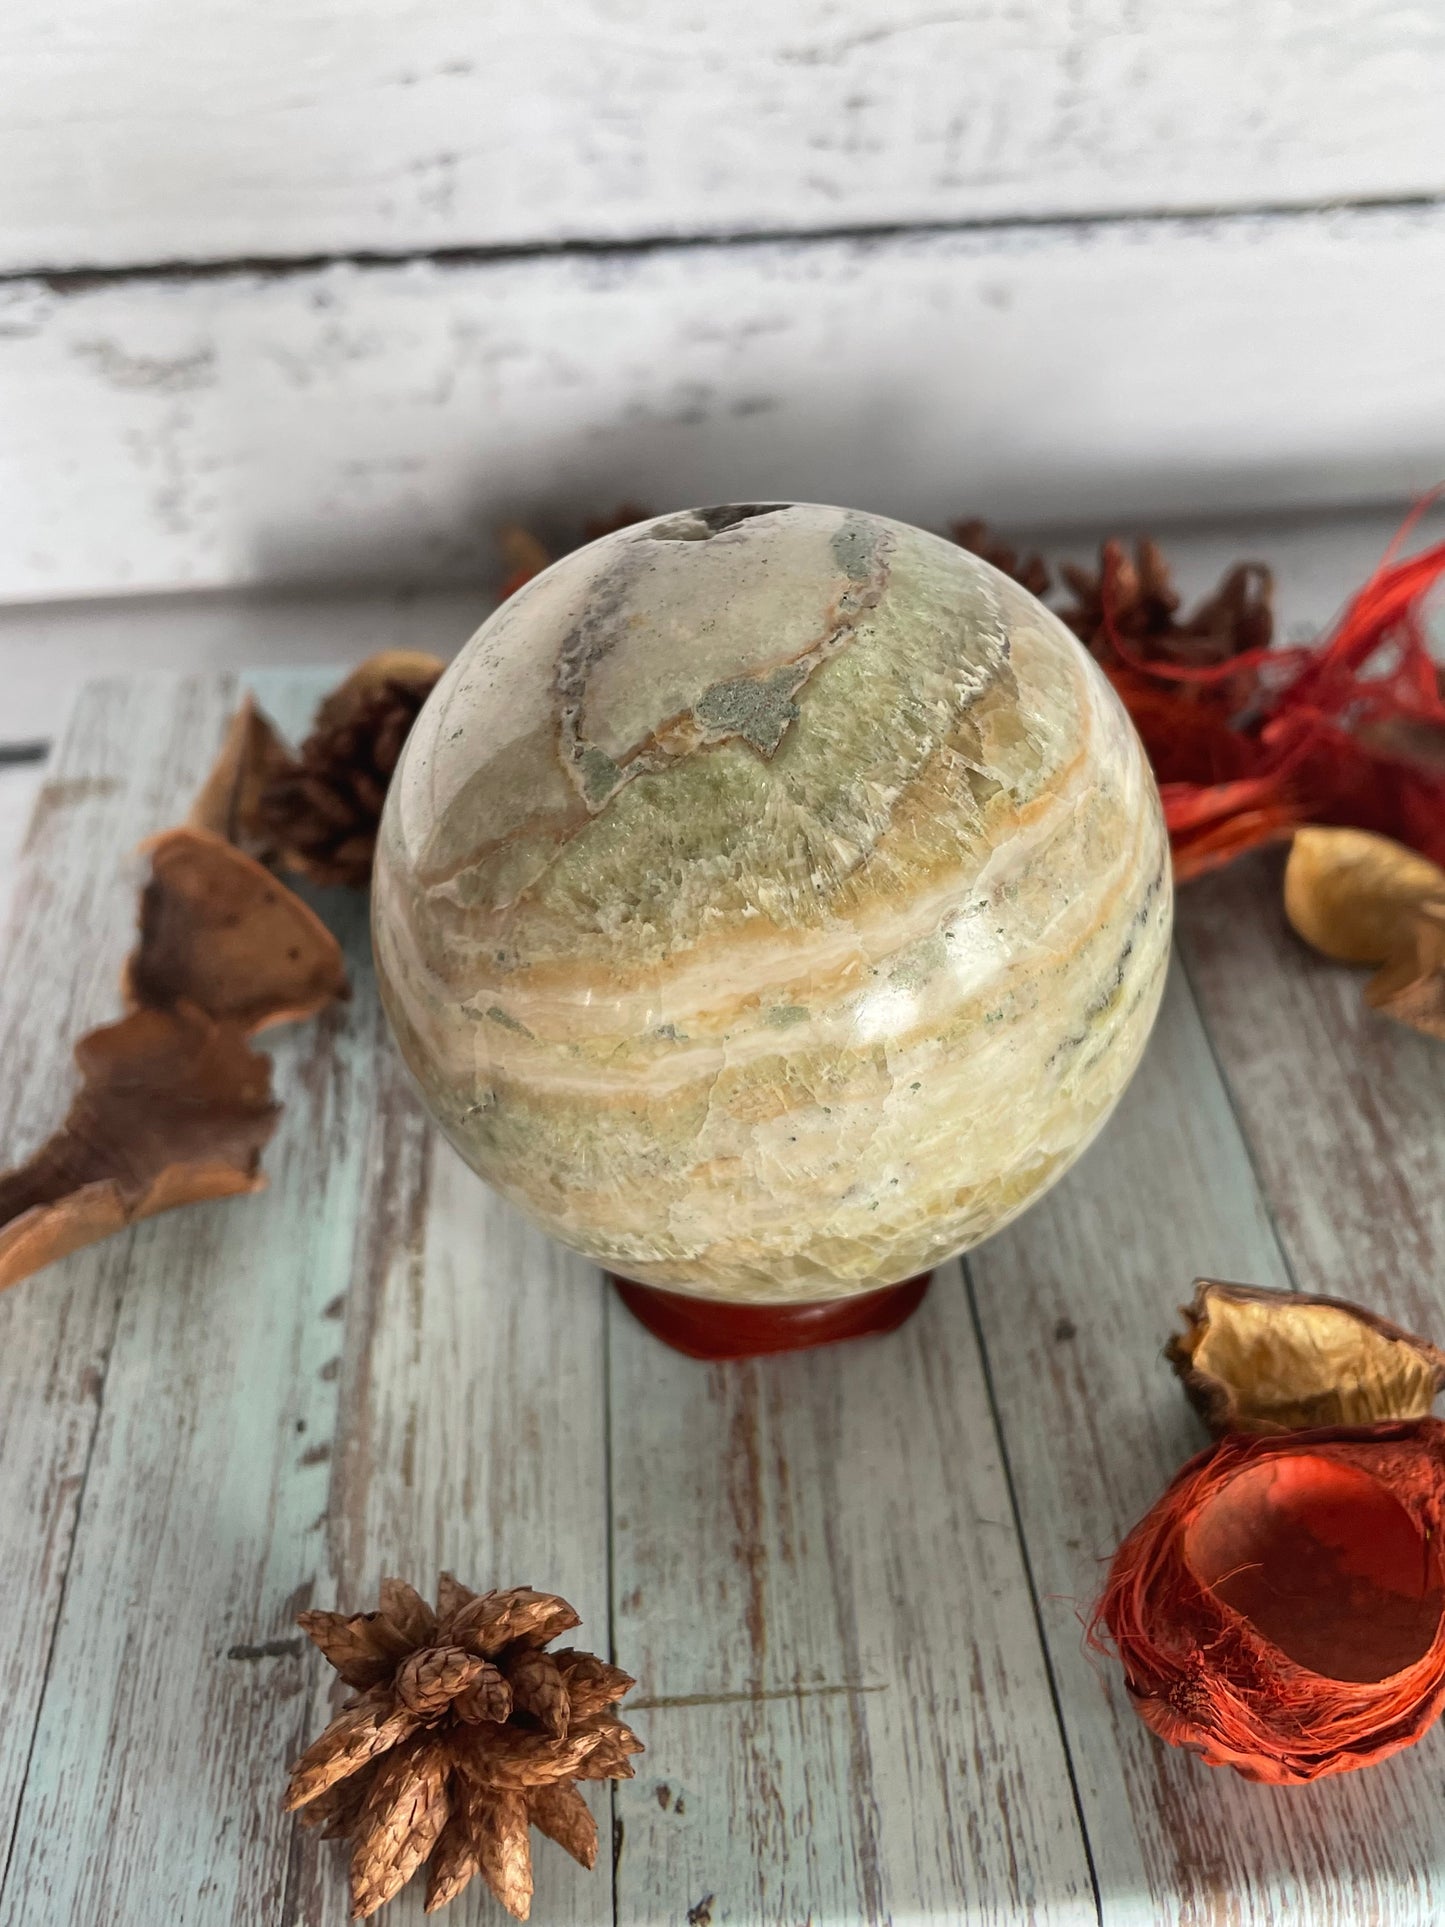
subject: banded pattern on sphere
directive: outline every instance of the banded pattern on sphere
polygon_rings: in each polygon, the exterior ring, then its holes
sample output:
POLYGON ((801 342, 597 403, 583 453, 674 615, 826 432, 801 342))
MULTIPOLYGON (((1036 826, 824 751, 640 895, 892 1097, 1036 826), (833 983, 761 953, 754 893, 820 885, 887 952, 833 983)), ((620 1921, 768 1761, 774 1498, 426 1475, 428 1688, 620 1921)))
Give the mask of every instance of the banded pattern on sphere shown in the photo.
POLYGON ((835 507, 760 504, 683 512, 631 526, 565 558, 499 608, 452 665, 413 729, 387 803, 374 884, 374 936, 383 997, 403 1051, 441 1125, 476 1171, 569 1246, 637 1281, 728 1299, 802 1301, 873 1289, 917 1273, 996 1231, 1066 1169, 1106 1119, 1138 1061, 1163 989, 1171 916, 1168 851, 1154 783, 1122 706, 1072 635, 1023 589, 952 543, 899 523, 835 507))

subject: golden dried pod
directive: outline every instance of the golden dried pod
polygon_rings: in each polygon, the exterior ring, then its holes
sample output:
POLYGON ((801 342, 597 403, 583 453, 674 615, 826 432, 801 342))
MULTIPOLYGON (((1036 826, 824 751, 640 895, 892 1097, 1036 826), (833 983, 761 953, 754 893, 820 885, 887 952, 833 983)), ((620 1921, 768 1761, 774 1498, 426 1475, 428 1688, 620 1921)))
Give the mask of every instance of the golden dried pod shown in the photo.
POLYGON ((1183 1382, 1187 1395, 1216 1436, 1228 1433, 1272 1434, 1330 1426, 1351 1426, 1426 1416, 1445 1380, 1445 1353, 1400 1327, 1348 1301, 1200 1279, 1192 1303, 1183 1309, 1187 1327, 1166 1346, 1166 1355, 1183 1382))
POLYGON ((1445 871, 1427 858, 1389 838, 1357 829, 1308 827, 1294 834, 1283 887, 1286 914, 1295 931, 1321 953, 1340 962, 1377 966, 1395 961, 1412 946, 1417 915, 1425 904, 1445 902, 1445 871))

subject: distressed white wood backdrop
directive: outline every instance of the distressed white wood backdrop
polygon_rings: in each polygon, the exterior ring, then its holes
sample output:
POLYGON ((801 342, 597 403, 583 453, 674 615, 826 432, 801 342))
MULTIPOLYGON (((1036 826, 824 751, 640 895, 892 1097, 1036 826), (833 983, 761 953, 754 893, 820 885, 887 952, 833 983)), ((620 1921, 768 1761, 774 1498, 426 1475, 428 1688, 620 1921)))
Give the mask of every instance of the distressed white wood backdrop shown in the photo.
POLYGON ((974 509, 1036 522, 1399 499, 1445 475, 1445 112, 1445 11, 1387 0, 1075 0, 736 0, 406 0, 67 0, 14 0, 0 12, 0 600, 204 586, 491 574, 490 527, 509 513, 575 518, 634 493, 658 503, 768 494, 850 500, 931 522, 974 509))
MULTIPOLYGON (((330 899, 357 978, 354 1001, 274 1042, 283 1117, 265 1195, 170 1214, 22 1283, 0 1300, 0 1926, 341 1927, 340 1856, 298 1837, 274 1800, 286 1761, 324 1714, 324 1669, 291 1630, 300 1603, 359 1603, 385 1568, 557 1583, 639 1677, 636 1718, 650 1749, 616 1797, 594 1879, 543 1846, 535 1918, 562 1927, 773 1927, 773 1923, 1100 1927, 1430 1927, 1445 1915, 1445 1740, 1441 1730, 1380 1768, 1302 1791, 1253 1787, 1161 1746, 1131 1712, 1115 1669, 1084 1651, 1080 1627, 1109 1551, 1201 1437, 1158 1351, 1194 1270, 1353 1294, 1424 1331, 1445 1332, 1445 1091, 1439 1047, 1367 1011, 1356 974, 1309 956, 1283 926, 1274 856, 1183 892, 1178 959, 1155 1040, 1119 1114, 1079 1167, 1016 1225, 941 1276, 919 1319, 891 1339, 747 1365, 707 1368, 665 1352, 607 1298, 596 1275, 547 1244, 468 1176, 421 1116, 379 1022, 357 900, 330 899)), ((0 899, 22 800, 35 799, 0 977, 0 1164, 25 1153, 61 1108, 69 1038, 112 1012, 134 909, 133 843, 180 815, 219 735, 237 679, 207 670, 92 686, 44 772, 0 771, 0 899)), ((184 662, 185 619, 139 605, 0 617, 0 659, 44 651, 56 683, 30 682, 31 720, 52 726, 66 673, 101 637, 147 637, 151 664, 184 662)), ((1257 548, 1283 564, 1285 629, 1319 624, 1359 576, 1383 530, 1372 518, 1263 528, 1257 548)), ((202 627, 208 665, 273 654, 284 635, 341 654, 358 601, 209 598, 202 627)), ((458 616, 456 591, 404 603, 376 597, 366 638, 423 639, 458 616)), ((293 731, 328 676, 271 672, 255 685, 293 731)), ((1243 546, 1239 529, 1178 543, 1194 580, 1243 546)), ((501 1918, 476 1894, 456 1910, 457 1927, 501 1918)), ((420 1926, 415 1895, 392 1918, 420 1926)))

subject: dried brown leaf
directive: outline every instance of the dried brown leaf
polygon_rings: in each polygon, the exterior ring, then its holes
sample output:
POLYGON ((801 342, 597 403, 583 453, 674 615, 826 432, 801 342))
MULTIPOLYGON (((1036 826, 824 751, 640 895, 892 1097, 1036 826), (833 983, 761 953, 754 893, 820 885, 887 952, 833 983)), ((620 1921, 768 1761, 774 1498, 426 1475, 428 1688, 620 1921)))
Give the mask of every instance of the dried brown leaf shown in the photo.
POLYGON ((303 1806, 372 1759, 395 1748, 417 1728, 416 1716, 399 1704, 388 1686, 375 1687, 342 1709, 293 1767, 283 1805, 292 1810, 303 1806))
POLYGON ((1190 1399, 1214 1433, 1271 1433, 1426 1416, 1445 1381, 1445 1352, 1371 1312, 1347 1301, 1200 1279, 1191 1305, 1182 1309, 1187 1328, 1171 1339, 1165 1350, 1190 1399))
POLYGON ((139 947, 128 962, 124 989, 130 1005, 169 1010, 182 1001, 198 1006, 216 1020, 234 1022, 250 1034, 272 1024, 310 1016, 335 999, 349 994, 343 957, 336 939, 305 903, 262 866, 218 836, 195 829, 177 827, 147 844, 152 873, 141 898, 139 947))
POLYGON ((570 1605, 559 1597, 523 1587, 479 1596, 454 1616, 449 1635, 484 1657, 492 1658, 518 1640, 538 1647, 580 1624, 580 1617, 570 1605))
POLYGON ((621 1700, 637 1684, 630 1675, 592 1654, 572 1649, 563 1649, 552 1655, 568 1689, 572 1720, 581 1721, 621 1700))
POLYGON ((450 1767, 444 1749, 421 1737, 399 1747, 380 1762, 355 1827, 356 1845, 351 1864, 352 1919, 366 1918, 396 1895, 432 1852, 447 1821, 450 1808, 447 1786, 450 1767))
POLYGON ((188 818, 189 826, 221 837, 263 863, 277 853, 259 804, 267 786, 292 768, 292 755, 269 720, 248 694, 232 717, 221 750, 194 803, 188 818))
POLYGON ((1386 837, 1357 829, 1309 827, 1295 833, 1285 873, 1284 896, 1286 915, 1297 933, 1323 954, 1341 962, 1382 966, 1399 960, 1413 942, 1417 914, 1425 904, 1445 901, 1445 871, 1422 855, 1386 837))
POLYGON ((481 1872, 497 1899, 517 1918, 525 1920, 529 1916, 533 1887, 530 1840, 526 1800, 517 1792, 503 1791, 477 1798, 473 1810, 473 1844, 481 1872))
POLYGON ((492 1669, 487 1662, 457 1646, 444 1645, 419 1648, 406 1659, 397 1672, 395 1684, 399 1700, 421 1716, 430 1716, 442 1711, 492 1669))
POLYGON ((524 1647, 507 1658, 503 1668, 511 1688, 515 1706, 539 1721, 544 1731, 559 1739, 567 1734, 570 1712, 568 1689, 554 1660, 544 1652, 524 1647))
POLYGON ((270 1094, 271 1060, 251 1050, 238 1027, 214 1022, 197 1008, 183 1005, 170 1012, 143 1010, 83 1036, 74 1049, 83 1082, 61 1127, 24 1165, 0 1176, 0 1289, 140 1219, 188 1203, 258 1190, 264 1186, 259 1158, 280 1113, 270 1094))
POLYGON ((585 1800, 571 1781, 563 1780, 534 1790, 526 1796, 530 1821, 544 1834, 562 1847, 585 1868, 590 1870, 595 1864, 599 1842, 596 1822, 585 1800))

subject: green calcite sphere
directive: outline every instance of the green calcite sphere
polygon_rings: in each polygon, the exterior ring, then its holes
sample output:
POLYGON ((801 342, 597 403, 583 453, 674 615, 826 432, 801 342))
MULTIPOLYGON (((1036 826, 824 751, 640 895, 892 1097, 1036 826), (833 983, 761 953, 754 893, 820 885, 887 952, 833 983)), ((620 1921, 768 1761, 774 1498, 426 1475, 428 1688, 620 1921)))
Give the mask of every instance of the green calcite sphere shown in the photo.
POLYGON ((1168 851, 1157 794, 1137 738, 1109 684, 1061 622, 1012 580, 944 539, 880 517, 818 505, 751 505, 676 513, 614 533, 566 557, 503 604, 450 666, 412 731, 386 804, 374 881, 374 945, 386 1010, 429 1105, 467 1162, 565 1244, 640 1282, 725 1299, 795 1303, 872 1289, 913 1275, 996 1231, 1062 1173, 1101 1127, 1135 1068, 1161 997, 1172 913, 1168 851))

